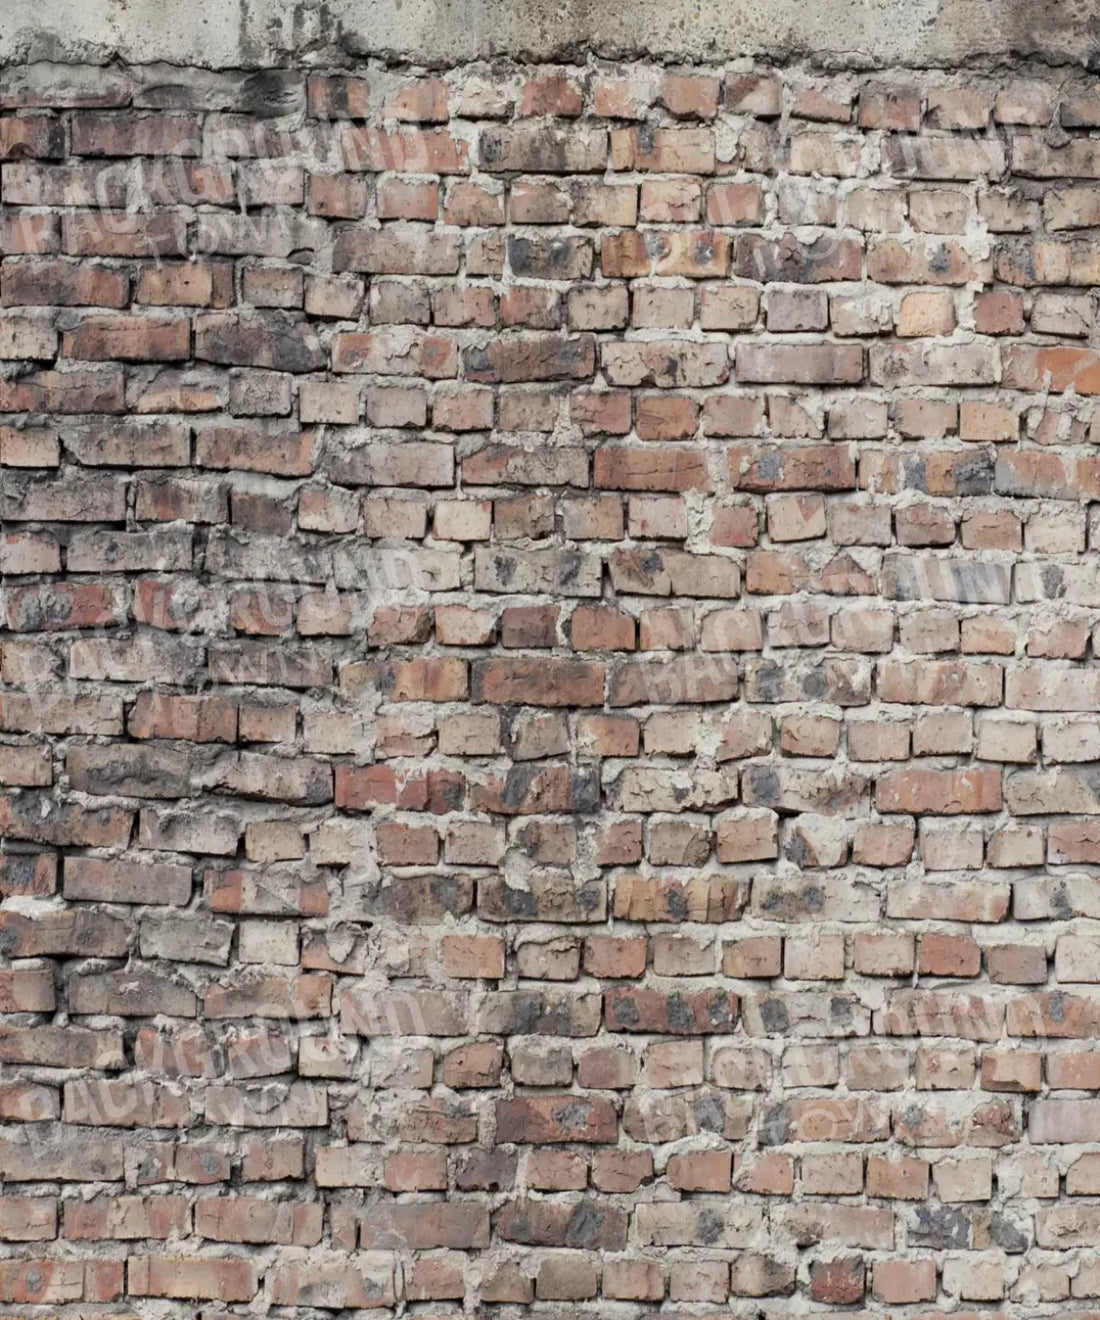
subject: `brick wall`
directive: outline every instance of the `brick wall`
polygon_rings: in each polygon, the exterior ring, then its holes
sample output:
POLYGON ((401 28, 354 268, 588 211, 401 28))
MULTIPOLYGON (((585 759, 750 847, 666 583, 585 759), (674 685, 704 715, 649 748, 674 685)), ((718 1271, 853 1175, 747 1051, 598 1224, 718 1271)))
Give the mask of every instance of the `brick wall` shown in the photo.
POLYGON ((321 1313, 412 1306, 419 1316, 652 1312, 779 1318, 851 1303, 873 1315, 1062 1316, 1096 1306, 1100 1091, 1100 713, 1100 435, 1094 287, 1100 284, 1100 94, 1069 69, 828 75, 808 69, 592 66, 472 66, 433 75, 369 66, 352 75, 43 65, 8 70, 0 89, 1 829, 0 1302, 147 1316, 321 1313))

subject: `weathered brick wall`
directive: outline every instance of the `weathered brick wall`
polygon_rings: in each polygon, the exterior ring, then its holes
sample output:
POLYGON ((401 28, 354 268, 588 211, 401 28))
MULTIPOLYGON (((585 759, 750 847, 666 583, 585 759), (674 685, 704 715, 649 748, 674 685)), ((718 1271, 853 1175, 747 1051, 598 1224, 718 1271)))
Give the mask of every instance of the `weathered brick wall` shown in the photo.
POLYGON ((640 1312, 780 1318, 850 1303, 873 1315, 1061 1316, 1091 1311, 1100 1292, 1100 1099, 1100 934, 1100 666, 1100 435, 1094 287, 1100 283, 1100 94, 1067 68, 826 74, 806 67, 686 69, 592 63, 589 67, 464 66, 435 75, 365 65, 352 75, 56 66, 9 69, 0 83, 0 458, 3 462, 0 931, 0 1301, 77 1314, 196 1315, 414 1308, 414 1314, 640 1312))

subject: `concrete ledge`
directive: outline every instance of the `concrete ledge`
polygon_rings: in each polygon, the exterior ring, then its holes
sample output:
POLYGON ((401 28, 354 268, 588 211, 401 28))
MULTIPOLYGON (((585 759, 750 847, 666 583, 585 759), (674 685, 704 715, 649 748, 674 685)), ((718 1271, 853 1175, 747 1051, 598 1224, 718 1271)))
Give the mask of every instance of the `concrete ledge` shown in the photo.
POLYGON ((779 60, 803 57, 844 66, 925 65, 957 66, 1030 55, 1054 63, 1090 64, 1100 58, 1100 3, 1096 0, 808 0, 631 0, 619 5, 593 0, 308 0, 23 0, 5 0, 0 7, 0 63, 40 60, 143 63, 157 61, 214 68, 262 67, 294 60, 313 65, 340 63, 370 54, 436 66, 501 55, 533 60, 585 60, 589 55, 617 58, 651 55, 669 60, 715 62, 747 55, 779 60))

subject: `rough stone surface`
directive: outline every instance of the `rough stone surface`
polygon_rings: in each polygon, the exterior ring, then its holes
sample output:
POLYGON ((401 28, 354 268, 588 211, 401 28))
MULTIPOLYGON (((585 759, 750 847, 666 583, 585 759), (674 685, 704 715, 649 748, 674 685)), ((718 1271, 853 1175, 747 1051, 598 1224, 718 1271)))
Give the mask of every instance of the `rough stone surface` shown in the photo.
POLYGON ((155 0, 88 0, 76 7, 65 0, 9 0, 0 19, 0 60, 31 59, 158 61, 207 68, 262 67, 304 53, 311 64, 375 54, 438 66, 466 60, 510 56, 533 60, 645 57, 692 61, 760 55, 772 59, 809 58, 863 68, 893 65, 965 66, 976 60, 1036 56, 1056 62, 1092 63, 1100 40, 1100 19, 1091 0, 830 0, 829 4, 805 5, 793 0, 639 0, 621 7, 539 0, 464 0, 444 5, 432 0, 327 0, 324 5, 276 0, 196 0, 185 6, 166 7, 155 0))
POLYGON ((1041 1317, 1096 1314, 1100 1125, 1100 627, 1099 90, 1087 70, 1096 23, 1085 5, 622 7, 377 7, 368 21, 352 8, 22 6, 3 20, 0 84, 0 1304, 19 1316, 630 1315, 1041 1317))

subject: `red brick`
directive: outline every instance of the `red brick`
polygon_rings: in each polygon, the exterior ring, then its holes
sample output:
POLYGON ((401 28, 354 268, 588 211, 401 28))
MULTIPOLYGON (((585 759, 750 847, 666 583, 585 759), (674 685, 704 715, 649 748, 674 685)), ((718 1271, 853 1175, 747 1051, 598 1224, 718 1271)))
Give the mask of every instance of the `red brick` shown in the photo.
POLYGON ((888 812, 918 812, 943 815, 998 811, 1001 807, 1001 777, 998 771, 945 771, 914 770, 890 771, 878 779, 876 787, 876 801, 879 809, 888 812))

